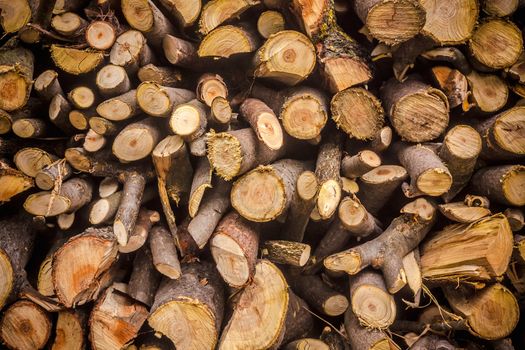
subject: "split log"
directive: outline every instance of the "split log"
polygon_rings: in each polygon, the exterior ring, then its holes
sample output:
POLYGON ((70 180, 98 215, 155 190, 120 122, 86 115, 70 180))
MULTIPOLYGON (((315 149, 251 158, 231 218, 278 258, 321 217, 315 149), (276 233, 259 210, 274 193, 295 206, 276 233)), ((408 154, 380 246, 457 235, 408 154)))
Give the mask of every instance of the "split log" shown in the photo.
POLYGON ((22 172, 9 166, 6 162, 0 160, 0 203, 6 202, 18 194, 26 191, 34 186, 34 182, 33 179, 22 172))
POLYGON ((157 144, 152 154, 153 160, 157 175, 157 184, 163 210, 170 230, 176 241, 177 245, 180 248, 175 219, 175 216, 171 207, 170 199, 178 205, 181 200, 185 201, 189 193, 191 184, 192 168, 184 141, 177 135, 167 137, 157 144))
POLYGON ((513 331, 517 324, 519 319, 519 307, 516 298, 507 288, 500 284, 496 283, 486 287, 480 291, 469 290, 467 286, 457 290, 451 287, 444 288, 445 295, 450 305, 455 312, 466 319, 466 323, 470 332, 479 337, 490 340, 499 339, 507 336, 513 331))
POLYGON ((211 263, 202 262, 189 264, 184 267, 182 277, 177 280, 164 280, 157 292, 148 323, 154 330, 163 334, 169 338, 177 348, 182 350, 199 349, 214 349, 218 340, 224 312, 224 295, 223 286, 218 275, 211 263), (181 329, 180 325, 185 325, 181 329))
POLYGON ((342 152, 342 135, 336 130, 330 130, 331 132, 326 135, 325 141, 321 144, 317 158, 315 172, 316 177, 319 183, 319 191, 318 191, 316 207, 321 219, 325 220, 331 218, 335 212, 341 199, 341 191, 342 183, 340 175, 342 152))
POLYGON ((259 241, 259 235, 256 229, 248 222, 235 212, 231 212, 222 219, 217 226, 210 241, 210 250, 216 265, 217 270, 225 282, 230 286, 236 288, 241 288, 251 281, 255 272, 255 266, 257 257, 259 241))
POLYGON ((378 133, 384 122, 384 112, 380 101, 370 92, 362 88, 348 88, 335 94, 332 99, 330 108, 332 113, 332 118, 339 128, 340 128, 351 137, 362 140, 370 139, 378 133))
POLYGON ((128 30, 118 36, 110 52, 110 63, 116 65, 124 67, 129 73, 135 73, 140 67, 153 62, 154 60, 154 54, 146 42, 146 39, 140 31, 134 30, 128 30))
POLYGON ((294 196, 296 182, 298 177, 303 171, 307 170, 308 165, 298 161, 288 159, 279 161, 268 166, 260 166, 246 174, 235 182, 232 187, 231 195, 231 202, 233 207, 245 218, 251 221, 260 222, 265 222, 273 220, 287 211, 294 196))
POLYGON ((465 109, 465 105, 468 105, 468 99, 469 89, 467 77, 458 70, 445 66, 436 66, 432 68, 432 77, 438 87, 447 97, 451 109, 456 107, 461 106, 465 109))
POLYGON ((82 233, 71 238, 60 248, 54 253, 52 271, 54 288, 57 296, 61 303, 68 307, 74 307, 78 305, 82 305, 97 298, 99 293, 103 290, 101 282, 117 258, 118 251, 116 239, 110 227, 102 228, 88 228, 82 233), (75 264, 71 263, 74 260, 75 264))
POLYGON ((512 66, 518 59, 523 49, 523 40, 521 31, 514 23, 500 19, 490 19, 482 22, 474 32, 469 42, 469 51, 475 64, 479 64, 487 70, 493 70, 505 68, 512 66))
POLYGON ((257 29, 259 33, 263 38, 268 39, 271 35, 279 32, 285 30, 285 20, 282 14, 277 11, 269 10, 261 13, 257 21, 257 29))
POLYGON ((132 28, 143 32, 151 45, 157 48, 162 48, 162 38, 166 35, 175 33, 175 29, 169 21, 155 4, 152 0, 123 0, 121 3, 121 10, 127 22, 132 28))
POLYGON ((252 29, 241 26, 225 25, 216 28, 206 35, 198 47, 197 54, 199 58, 219 58, 227 59, 234 55, 245 54, 253 52, 258 48, 258 38, 256 33, 254 33, 252 29))
POLYGON ((346 177, 352 179, 358 178, 381 165, 381 160, 379 156, 374 152, 369 150, 363 150, 353 156, 347 155, 342 159, 341 164, 341 174, 346 177))
POLYGON ((400 145, 400 149, 397 153, 401 164, 406 168, 411 180, 410 184, 404 183, 402 187, 404 193, 409 199, 420 195, 439 196, 448 192, 452 186, 453 178, 448 169, 430 147, 419 145, 400 145))
POLYGON ((468 206, 461 202, 450 202, 452 203, 442 204, 438 205, 439 210, 444 216, 453 221, 460 223, 471 223, 476 221, 484 217, 491 215, 490 210, 486 208, 477 206, 468 206))
POLYGON ((354 314, 358 319, 360 324, 368 328, 377 329, 384 329, 390 326, 396 318, 396 304, 393 296, 387 290, 382 275, 379 273, 367 270, 364 270, 350 280, 350 290, 351 308, 354 314))
POLYGON ((133 263, 133 268, 127 288, 127 294, 134 299, 149 307, 153 304, 154 298, 161 279, 161 274, 157 272, 153 263, 151 251, 149 247, 145 246, 136 253, 133 263))
POLYGON ((151 229, 149 242, 151 251, 153 264, 158 272, 171 279, 178 279, 181 275, 181 267, 179 261, 174 239, 170 233, 162 226, 156 226, 151 229))
POLYGON ((104 53, 90 49, 79 49, 55 45, 51 45, 51 56, 56 66, 68 73, 75 75, 84 74, 94 70, 104 59, 104 53))
POLYGON ((226 0, 212 0, 205 5, 202 9, 199 22, 199 34, 206 35, 211 31, 226 21, 240 16, 244 12, 254 6, 259 4, 260 0, 244 0, 240 1, 226 0))
POLYGON ((419 33, 425 23, 425 9, 416 1, 407 0, 396 2, 392 2, 381 0, 359 0, 354 3, 354 8, 357 15, 365 25, 370 35, 381 42, 391 45, 399 44, 410 39, 419 33))
POLYGON ((471 224, 458 224, 446 226, 443 230, 438 232, 429 240, 421 246, 421 269, 423 278, 430 280, 445 281, 467 280, 480 281, 488 281, 496 279, 504 273, 507 268, 512 252, 513 239, 511 230, 507 220, 504 215, 500 213, 490 217, 481 219, 471 224), (464 250, 466 241, 470 242, 468 250, 464 250))
POLYGON ((266 240, 261 249, 263 257, 277 264, 286 264, 299 267, 302 267, 309 261, 311 248, 308 244, 297 242, 281 240, 266 240))
POLYGON ((492 201, 511 206, 521 206, 525 205, 525 191, 523 190, 525 186, 525 166, 519 165, 504 165, 502 166, 494 166, 483 168, 477 171, 472 178, 471 183, 474 192, 487 197, 492 201))
POLYGON ((30 301, 24 300, 20 300, 13 304, 5 310, 0 321, 0 337, 7 347, 11 349, 29 350, 32 349, 43 349, 49 339, 51 332, 52 324, 50 315, 37 305, 30 301))
POLYGON ((331 255, 324 260, 324 266, 328 269, 336 272, 343 271, 353 275, 370 265, 383 271, 389 293, 396 293, 407 283, 406 276, 401 260, 418 245, 430 230, 436 220, 435 209, 432 204, 425 199, 421 198, 403 207, 401 216, 395 218, 387 229, 378 237, 361 245, 342 252, 331 255), (401 234, 402 240, 398 239, 401 234))
POLYGON ((89 321, 89 337, 91 345, 94 350, 109 349, 121 349, 135 338, 148 316, 148 311, 145 306, 135 301, 125 294, 128 288, 127 284, 115 283, 106 289, 93 308, 89 321))
POLYGON ((9 219, 5 218, 0 221, 0 237, 1 235, 0 246, 0 309, 10 302, 14 301, 25 284, 27 284, 25 267, 30 258, 35 238, 35 232, 32 227, 32 222, 30 217, 22 213, 9 219))
POLYGON ((455 45, 465 43, 471 36, 478 19, 479 9, 479 5, 477 1, 471 0, 463 0, 452 3, 447 7, 446 11, 441 6, 441 2, 434 0, 425 0, 420 2, 426 13, 426 21, 421 33, 427 36, 440 45, 455 45))
POLYGON ((328 111, 328 105, 326 97, 321 91, 307 87, 300 87, 287 90, 283 92, 277 92, 259 85, 255 85, 252 90, 250 95, 263 101, 278 115, 282 122, 284 130, 292 137, 303 140, 309 140, 314 139, 319 136, 327 121, 328 111))
POLYGON ((87 341, 87 331, 86 333, 88 315, 84 310, 80 310, 69 310, 59 311, 56 324, 56 334, 51 350, 81 350, 85 348, 87 341))
POLYGON ((443 160, 452 176, 452 184, 449 190, 443 195, 443 199, 447 202, 453 199, 468 183, 471 177, 475 167, 477 158, 481 151, 482 147, 482 143, 480 135, 472 127, 465 125, 457 125, 449 130, 446 135, 440 148, 438 155, 443 160))
POLYGON ((11 33, 16 32, 23 28, 30 20, 32 15, 32 10, 28 1, 1 1, 0 6, 1 12, 3 13, 1 17, 0 23, 3 29, 7 33, 11 33))
POLYGON ((82 178, 72 178, 62 183, 56 190, 39 192, 31 195, 24 201, 24 209, 33 215, 50 216, 56 216, 65 213, 71 213, 76 211, 91 201, 93 189, 90 181, 82 178))
POLYGON ((290 271, 286 276, 291 288, 310 305, 317 310, 325 315, 332 316, 337 316, 341 315, 345 312, 349 305, 347 297, 326 285, 319 276, 315 276, 301 275, 290 271))
MULTIPOLYGON (((24 106, 28 101, 32 86, 34 66, 34 56, 32 52, 22 47, 12 47, 14 42, 10 41, 0 49, 0 109, 8 112, 16 110, 24 106)), ((5 18, 3 14, 2 18, 5 18)))
POLYGON ((303 240, 306 227, 310 219, 310 215, 316 206, 317 201, 316 201, 319 188, 319 184, 316 176, 312 171, 306 170, 299 175, 296 182, 294 198, 290 206, 286 221, 285 226, 282 230, 282 235, 284 239, 297 242, 302 242, 303 240))
POLYGON ((523 130, 525 126, 525 106, 511 108, 495 116, 485 120, 475 127, 482 137, 483 147, 481 155, 483 158, 491 160, 508 160, 525 156, 525 146, 523 130))
POLYGON ((386 112, 389 117, 393 127, 402 139, 412 142, 424 142, 433 140, 442 134, 445 130, 449 122, 449 107, 448 100, 444 93, 437 89, 431 87, 422 82, 416 77, 409 77, 404 82, 399 82, 394 79, 390 79, 381 89, 381 96, 386 112))
POLYGON ((142 110, 147 114, 156 117, 167 117, 172 111, 174 106, 188 102, 195 98, 195 94, 190 90, 161 86, 152 82, 143 82, 137 87, 136 94, 137 103, 142 110))
POLYGON ((315 67, 316 62, 315 49, 310 40, 303 34, 299 32, 290 30, 283 30, 270 36, 262 46, 257 51, 254 58, 254 76, 257 78, 263 78, 279 82, 289 86, 294 86, 306 79, 311 74, 315 67))

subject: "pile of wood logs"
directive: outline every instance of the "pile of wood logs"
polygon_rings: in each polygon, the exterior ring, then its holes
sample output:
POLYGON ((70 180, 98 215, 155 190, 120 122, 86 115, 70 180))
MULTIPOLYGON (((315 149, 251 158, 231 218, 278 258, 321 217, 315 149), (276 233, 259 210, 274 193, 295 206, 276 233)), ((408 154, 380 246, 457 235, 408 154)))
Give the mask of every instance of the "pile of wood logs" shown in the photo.
POLYGON ((0 0, 0 262, 0 340, 8 349, 97 350, 133 349, 224 350, 276 349, 357 350, 525 349, 525 283, 525 55, 524 51, 525 1, 513 0, 0 0))

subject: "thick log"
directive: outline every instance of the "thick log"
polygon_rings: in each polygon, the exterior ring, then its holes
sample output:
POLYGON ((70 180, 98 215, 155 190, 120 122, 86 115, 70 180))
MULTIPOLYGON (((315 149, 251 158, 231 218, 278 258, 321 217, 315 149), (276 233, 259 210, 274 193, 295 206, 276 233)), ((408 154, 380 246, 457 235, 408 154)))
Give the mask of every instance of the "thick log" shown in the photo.
POLYGON ((260 0, 244 0, 240 1, 230 0, 211 0, 202 9, 199 21, 199 34, 206 35, 211 31, 223 23, 227 21, 240 16, 244 12, 254 6, 260 4, 260 0))
MULTIPOLYGON (((0 109, 7 111, 14 111, 24 106, 28 101, 32 86, 34 63, 34 56, 32 52, 22 47, 11 47, 12 40, 0 48, 0 109)), ((5 18, 3 14, 2 18, 5 18)))
POLYGON ((54 288, 57 296, 61 303, 68 307, 73 307, 78 305, 82 305, 97 298, 101 291, 102 293, 104 285, 101 286, 101 282, 109 271, 111 266, 115 263, 118 253, 117 241, 110 226, 102 228, 88 228, 82 233, 71 238, 60 248, 54 253, 52 271, 54 288), (75 264, 71 263, 73 260, 75 264))
POLYGON ((85 348, 87 341, 87 330, 86 332, 88 316, 85 310, 78 309, 76 310, 69 310, 59 311, 56 324, 56 334, 51 350, 81 350, 85 348))
POLYGON ((507 220, 503 214, 499 213, 493 216, 480 219, 472 224, 460 224, 450 225, 438 232, 421 246, 421 269, 423 278, 430 280, 441 281, 467 280, 480 281, 488 281, 496 279, 504 273, 509 263, 512 253, 513 239, 511 230, 507 220), (464 251, 465 241, 470 242, 468 251, 464 251))
POLYGON ((482 168, 475 173, 471 181, 472 188, 475 193, 485 196, 492 201, 511 206, 521 206, 525 205, 525 192, 523 189, 525 186, 525 166, 519 165, 503 165, 501 166, 494 166, 482 168))
POLYGON ((232 56, 242 54, 247 54, 255 51, 258 47, 258 38, 251 28, 246 28, 242 26, 224 25, 216 28, 207 34, 201 42, 197 51, 198 58, 221 58, 226 59, 232 56))
POLYGON ((152 328, 168 337, 178 349, 184 350, 201 349, 214 349, 218 340, 224 312, 224 294, 222 282, 212 264, 205 262, 188 264, 184 267, 182 277, 177 280, 171 280, 165 279, 157 292, 148 322, 152 328), (183 329, 176 325, 184 325, 183 329))

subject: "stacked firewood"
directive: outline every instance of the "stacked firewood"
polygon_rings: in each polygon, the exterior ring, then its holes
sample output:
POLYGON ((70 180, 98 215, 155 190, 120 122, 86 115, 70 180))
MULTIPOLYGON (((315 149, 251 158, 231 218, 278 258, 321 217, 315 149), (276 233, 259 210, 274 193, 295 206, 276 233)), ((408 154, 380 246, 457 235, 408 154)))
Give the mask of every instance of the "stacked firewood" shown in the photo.
POLYGON ((519 312, 525 308, 525 99, 525 58, 524 47, 525 2, 516 0, 208 0, 0 0, 0 23, 3 29, 0 67, 0 340, 10 349, 176 349, 180 350, 229 349, 525 349, 525 323, 519 312))

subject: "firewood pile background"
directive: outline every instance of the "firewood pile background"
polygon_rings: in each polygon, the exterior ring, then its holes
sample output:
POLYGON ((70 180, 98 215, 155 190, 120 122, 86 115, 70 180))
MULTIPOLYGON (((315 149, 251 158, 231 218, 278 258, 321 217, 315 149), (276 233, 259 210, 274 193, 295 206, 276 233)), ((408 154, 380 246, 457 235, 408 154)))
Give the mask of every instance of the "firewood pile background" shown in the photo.
POLYGON ((0 222, 0 341, 9 349, 95 350, 202 349, 369 350, 525 349, 525 282, 525 55, 524 50, 525 2, 517 0, 115 0, 0 0, 0 222))

